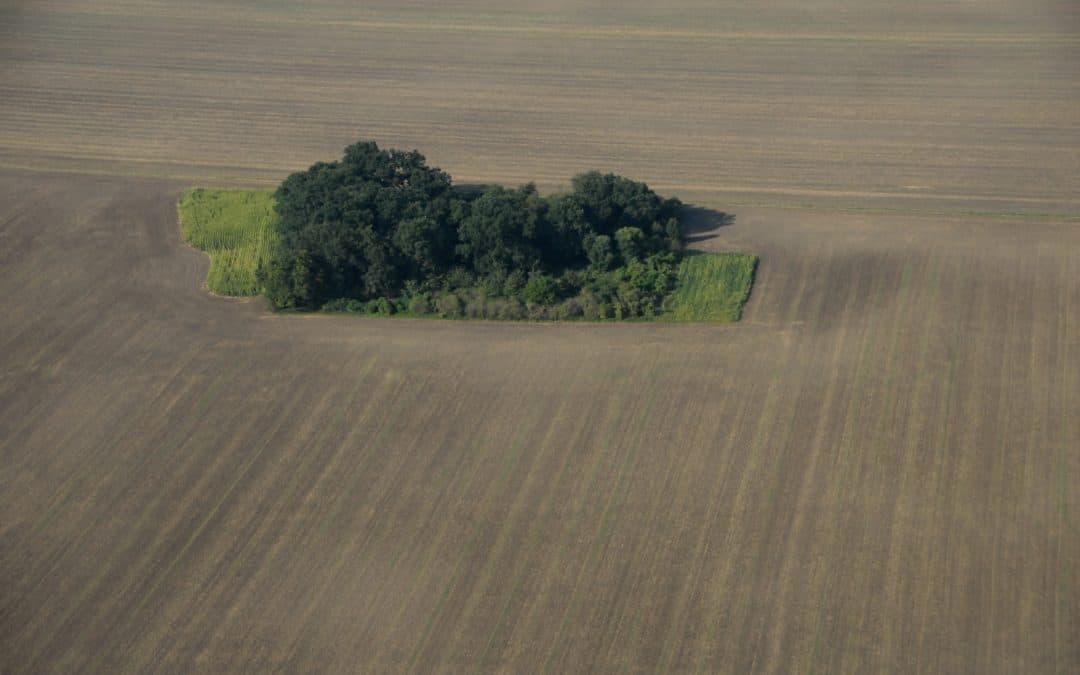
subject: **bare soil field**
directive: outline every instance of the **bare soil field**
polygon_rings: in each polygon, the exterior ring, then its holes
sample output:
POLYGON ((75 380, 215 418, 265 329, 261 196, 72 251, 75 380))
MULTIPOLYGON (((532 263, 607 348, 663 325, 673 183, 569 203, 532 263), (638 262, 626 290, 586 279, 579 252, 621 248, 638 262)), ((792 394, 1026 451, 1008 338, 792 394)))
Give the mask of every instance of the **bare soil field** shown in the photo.
POLYGON ((0 617, 0 672, 1077 672, 1080 665, 1080 93, 1078 12, 1066 3, 874 4, 841 1, 757 3, 534 2, 462 1, 441 3, 265 3, 9 3, 0 10, 0 617), (361 137, 420 150, 461 180, 560 184, 580 168, 614 170, 706 207, 736 211, 735 224, 695 233, 696 248, 756 252, 762 264, 740 324, 519 324, 271 315, 260 301, 213 298, 201 290, 208 259, 181 243, 174 203, 190 183, 267 185, 361 137))
POLYGON ((821 205, 1077 215, 1080 178, 1080 9, 1066 0, 985 0, 965 3, 803 0, 757 3, 680 0, 659 6, 650 0, 483 0, 278 3, 158 0, 143 2, 45 0, 1 9, 0 164, 269 184, 315 161, 336 158, 346 144, 369 137, 388 147, 417 148, 460 180, 563 185, 582 169, 611 170, 694 200, 738 205, 821 205))

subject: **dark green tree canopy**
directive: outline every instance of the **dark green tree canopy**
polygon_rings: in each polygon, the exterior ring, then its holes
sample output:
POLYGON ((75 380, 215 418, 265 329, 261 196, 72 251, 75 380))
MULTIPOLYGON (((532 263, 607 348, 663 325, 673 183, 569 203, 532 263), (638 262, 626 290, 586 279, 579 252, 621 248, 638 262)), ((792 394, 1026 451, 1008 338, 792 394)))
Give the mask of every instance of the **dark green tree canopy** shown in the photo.
MULTIPOLYGON (((606 288, 603 278, 634 263, 651 274, 648 283, 636 278, 636 285, 651 289, 681 249, 680 224, 681 202, 660 197, 645 184, 611 174, 589 172, 572 178, 572 192, 543 197, 531 183, 515 189, 493 186, 480 190, 456 190, 448 174, 429 165, 418 151, 381 150, 374 142, 360 142, 347 147, 340 162, 321 162, 289 176, 276 191, 281 246, 258 273, 268 298, 278 308, 317 308, 330 300, 343 299, 364 303, 382 299, 418 306, 437 306, 435 295, 474 286, 490 296, 508 298, 527 305, 547 304, 588 291, 606 288)), ((456 308, 458 295, 441 303, 456 308)))
POLYGON ((491 187, 472 203, 468 216, 459 224, 457 253, 466 266, 482 276, 493 274, 507 274, 516 269, 529 271, 540 267, 544 257, 542 232, 545 228, 544 215, 545 207, 534 186, 530 184, 514 190, 496 186, 491 187))

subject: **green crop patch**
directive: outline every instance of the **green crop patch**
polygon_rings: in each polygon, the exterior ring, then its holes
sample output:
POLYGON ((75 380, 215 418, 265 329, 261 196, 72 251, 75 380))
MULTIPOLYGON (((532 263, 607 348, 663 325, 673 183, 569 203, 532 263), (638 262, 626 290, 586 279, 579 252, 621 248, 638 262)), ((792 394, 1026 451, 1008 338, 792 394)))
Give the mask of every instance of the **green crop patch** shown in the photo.
POLYGON ((186 192, 179 201, 178 209, 182 233, 188 243, 208 253, 211 263, 207 278, 207 286, 212 293, 232 296, 247 296, 261 293, 255 274, 260 264, 268 259, 277 243, 276 223, 277 219, 272 190, 195 188, 186 192))
POLYGON ((749 296, 758 260, 756 256, 742 253, 709 253, 688 251, 680 263, 675 289, 668 300, 669 312, 663 316, 664 320, 694 322, 731 322, 740 320, 742 308, 749 296))

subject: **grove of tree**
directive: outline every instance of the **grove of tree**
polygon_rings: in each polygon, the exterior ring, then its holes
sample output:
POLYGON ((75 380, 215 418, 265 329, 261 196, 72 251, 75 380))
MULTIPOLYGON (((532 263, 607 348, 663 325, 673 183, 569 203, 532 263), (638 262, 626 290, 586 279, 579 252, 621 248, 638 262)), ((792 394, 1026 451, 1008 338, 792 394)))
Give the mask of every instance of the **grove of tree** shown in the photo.
POLYGON ((532 183, 517 187, 457 188, 445 172, 430 166, 419 152, 381 149, 372 141, 347 146, 341 161, 319 163, 289 176, 275 192, 280 244, 257 274, 266 295, 276 308, 427 314, 497 318, 626 318, 658 315, 673 287, 682 250, 681 225, 682 204, 676 198, 663 199, 643 183, 594 171, 574 176, 570 192, 541 196, 532 183))

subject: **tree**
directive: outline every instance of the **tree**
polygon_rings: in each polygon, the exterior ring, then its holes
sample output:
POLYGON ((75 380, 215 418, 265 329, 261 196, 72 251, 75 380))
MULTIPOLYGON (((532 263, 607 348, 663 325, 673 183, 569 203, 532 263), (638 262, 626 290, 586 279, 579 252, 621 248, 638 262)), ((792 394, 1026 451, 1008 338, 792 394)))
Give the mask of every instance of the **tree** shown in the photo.
POLYGON ((644 233, 639 227, 622 227, 615 231, 615 238, 620 256, 625 263, 640 258, 645 251, 646 242, 644 233))
POLYGON ((590 264, 594 269, 601 271, 605 271, 609 269, 614 265, 615 257, 610 237, 606 235, 592 235, 586 242, 587 253, 590 264))
POLYGON ((454 245, 453 232, 427 214, 413 218, 405 219, 399 222, 393 231, 392 238, 393 243, 405 261, 404 265, 408 278, 417 278, 434 274, 445 270, 451 260, 454 245))
POLYGON ((428 167, 421 153, 379 149, 373 141, 348 145, 340 162, 316 164, 306 171, 291 174, 276 191, 280 244, 273 257, 291 260, 303 253, 310 258, 309 270, 321 270, 321 280, 306 279, 298 272, 280 273, 287 265, 272 259, 266 277, 274 279, 276 297, 293 304, 302 296, 315 306, 335 297, 372 298, 397 294, 405 278, 438 272, 448 265, 455 234, 444 229, 452 204, 450 176, 438 169, 428 167))
POLYGON ((593 230, 601 234, 613 235, 618 227, 636 227, 645 232, 665 232, 666 222, 669 218, 679 218, 682 210, 682 203, 676 199, 663 199, 649 188, 645 183, 638 182, 613 174, 601 174, 597 170, 577 175, 572 182, 575 195, 582 206, 586 217, 593 230))
POLYGON ((286 178, 276 191, 279 245, 258 272, 259 280, 274 307, 305 309, 326 305, 385 313, 394 309, 429 308, 446 315, 501 313, 500 306, 516 317, 524 312, 523 300, 537 317, 557 316, 552 306, 562 298, 569 309, 563 314, 637 316, 656 310, 670 286, 681 245, 679 200, 662 198, 643 183, 594 171, 574 176, 572 192, 542 198, 532 183, 513 189, 496 186, 479 189, 454 188, 449 174, 428 165, 420 152, 381 149, 372 141, 347 146, 340 161, 317 163, 286 178), (504 298, 486 306, 490 298, 504 298))
POLYGON ((575 267, 587 261, 587 257, 584 244, 585 240, 593 231, 586 217, 585 209, 578 195, 568 193, 555 195, 549 198, 547 212, 549 238, 545 247, 545 263, 550 267, 575 267))
POLYGON ((299 250, 290 258, 275 256, 265 267, 258 269, 257 278, 271 304, 278 308, 291 308, 300 309, 311 308, 316 304, 314 298, 320 295, 319 287, 322 282, 321 271, 307 251, 299 250))
POLYGON ((457 251, 479 275, 506 274, 514 270, 530 270, 539 266, 542 258, 538 247, 541 231, 543 202, 539 198, 534 185, 530 184, 514 190, 496 186, 487 189, 472 205, 471 212, 460 225, 457 251))
POLYGON ((532 304, 551 305, 556 301, 558 292, 558 283, 552 277, 545 275, 536 275, 525 286, 523 293, 526 302, 532 304))

